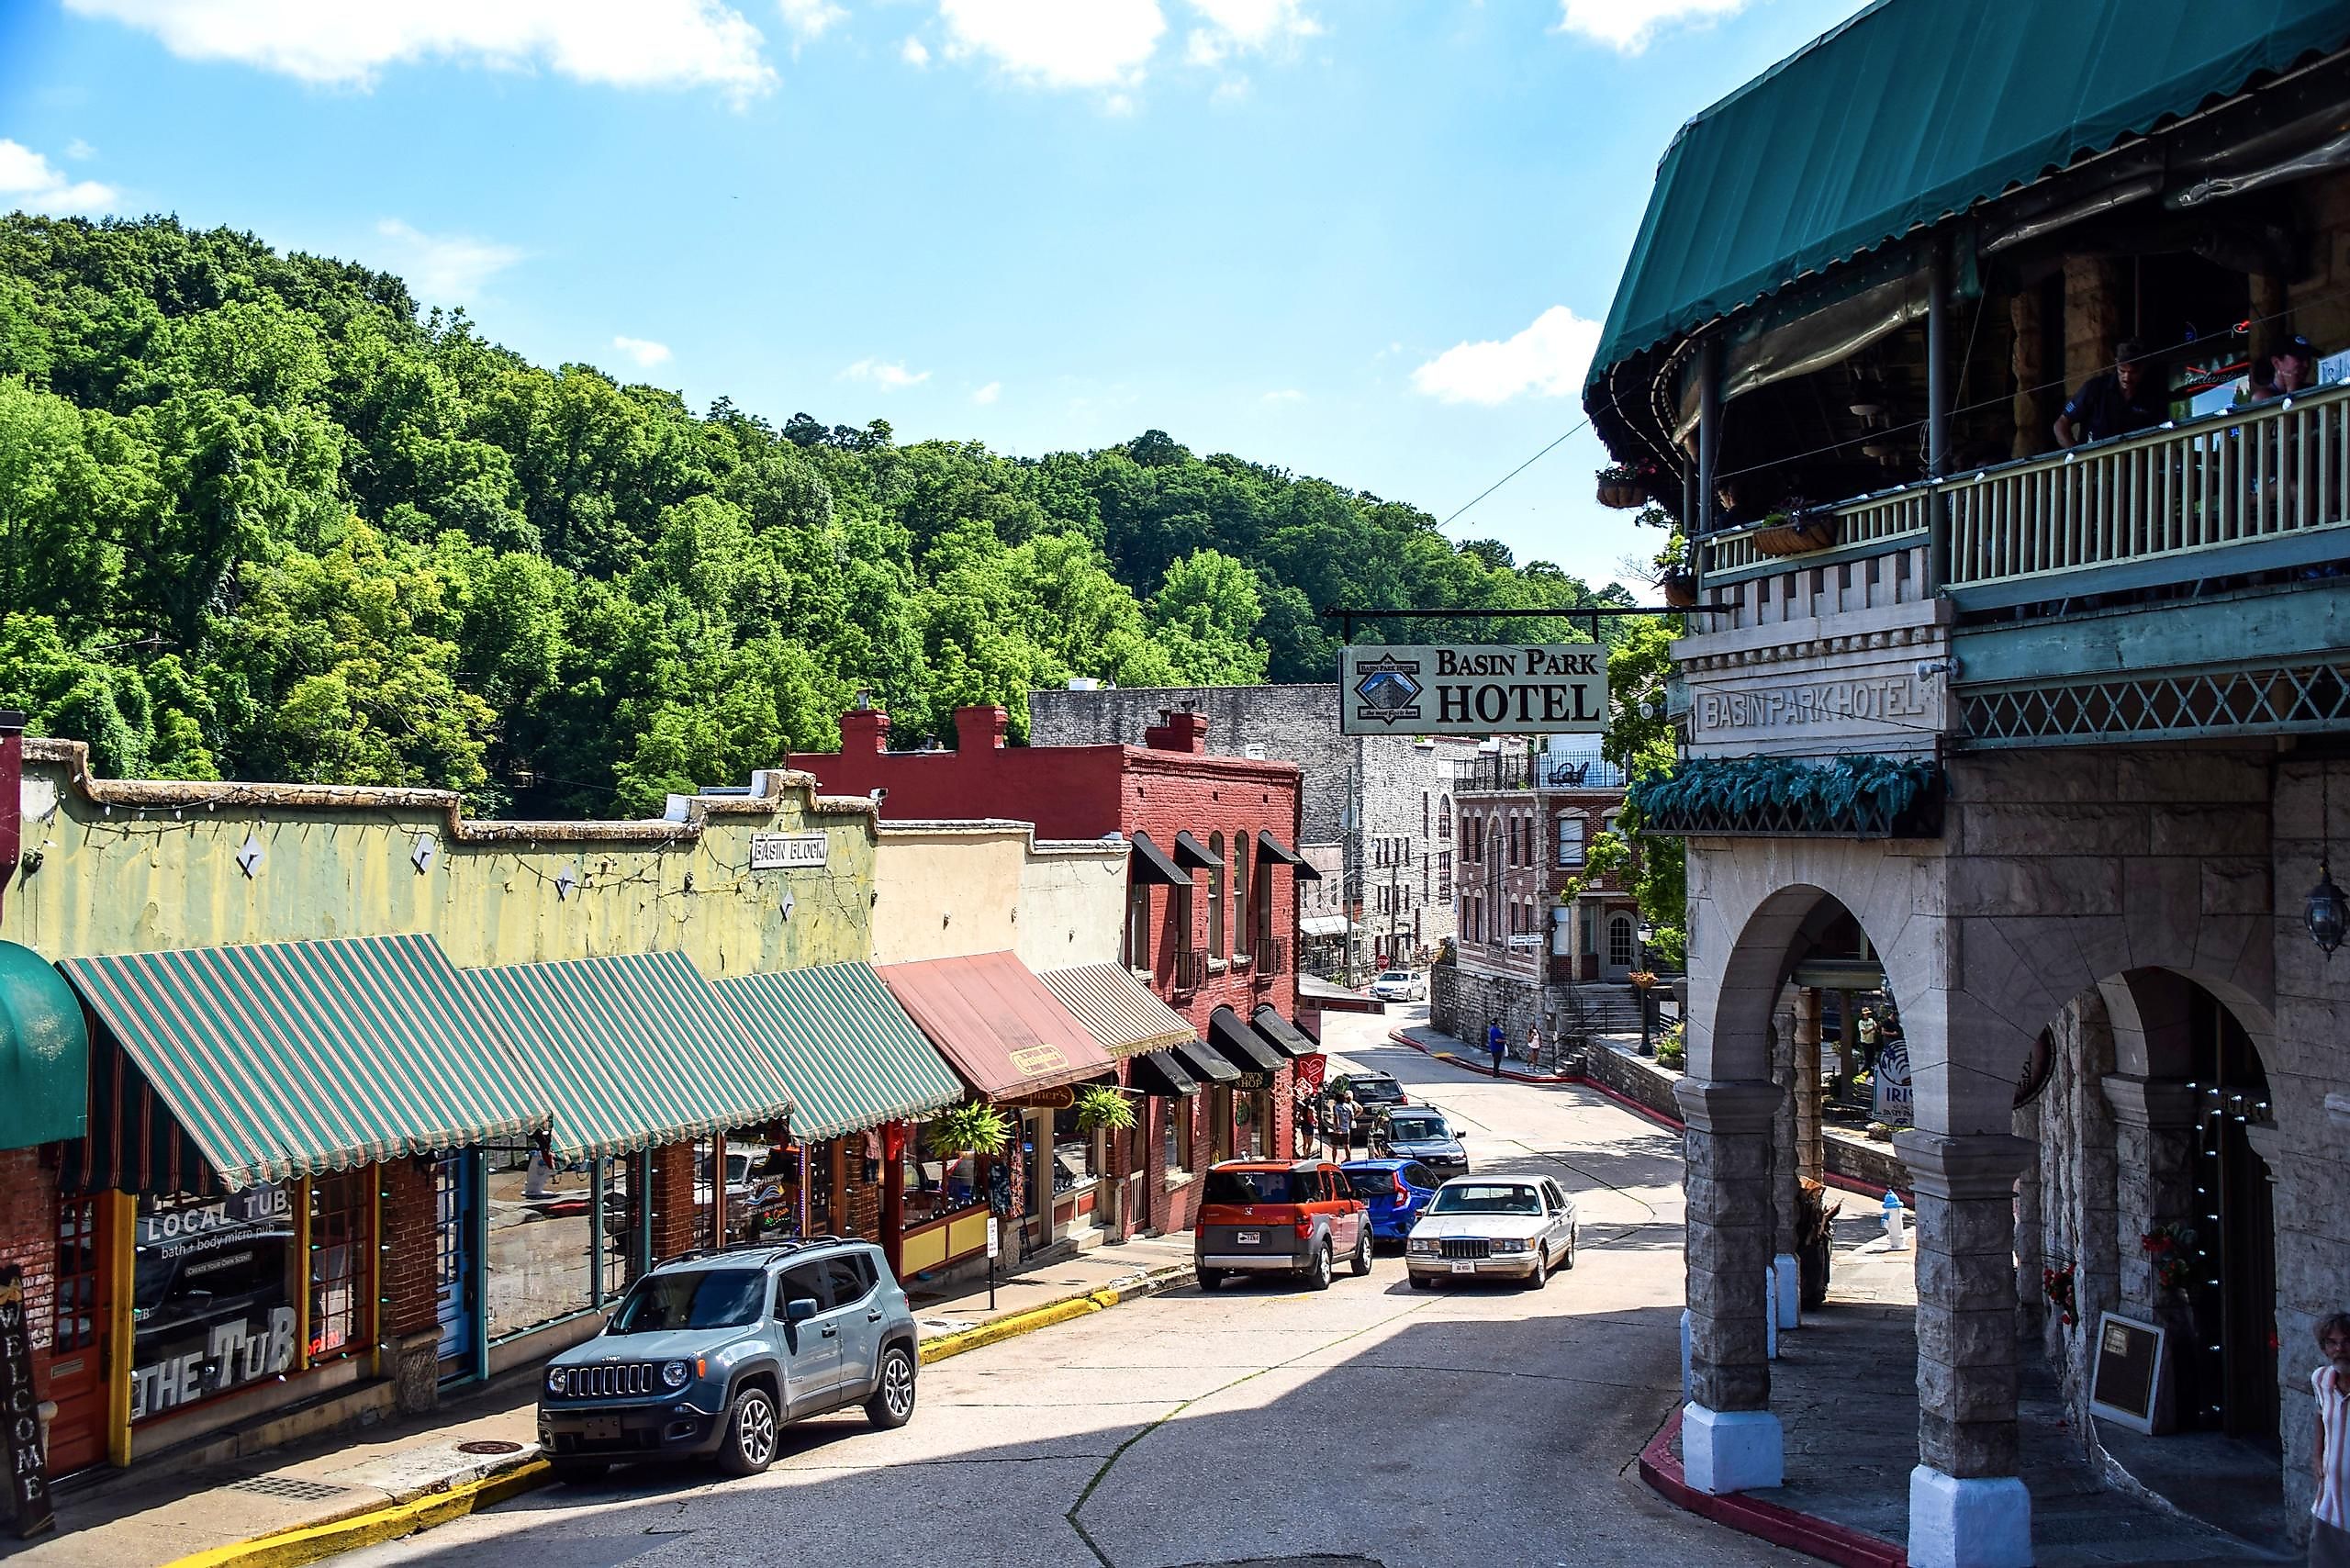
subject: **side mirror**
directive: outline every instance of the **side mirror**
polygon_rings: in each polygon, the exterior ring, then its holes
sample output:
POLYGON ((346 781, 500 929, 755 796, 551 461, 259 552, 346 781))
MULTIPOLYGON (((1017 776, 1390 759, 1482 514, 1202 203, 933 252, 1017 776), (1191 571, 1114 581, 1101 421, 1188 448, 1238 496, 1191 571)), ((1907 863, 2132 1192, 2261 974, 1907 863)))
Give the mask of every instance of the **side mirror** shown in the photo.
POLYGON ((819 1310, 818 1303, 812 1298, 790 1298, 786 1305, 787 1320, 795 1324, 811 1319, 819 1310))

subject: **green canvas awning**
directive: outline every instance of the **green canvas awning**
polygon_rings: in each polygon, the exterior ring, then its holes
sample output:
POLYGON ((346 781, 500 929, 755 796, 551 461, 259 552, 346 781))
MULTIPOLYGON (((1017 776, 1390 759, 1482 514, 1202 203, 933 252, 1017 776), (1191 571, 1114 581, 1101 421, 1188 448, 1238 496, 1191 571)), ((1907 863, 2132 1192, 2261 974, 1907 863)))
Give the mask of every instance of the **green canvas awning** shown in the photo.
POLYGON ((31 950, 13 942, 0 942, 0 1148, 17 1148, 81 1137, 84 1133, 88 1087, 89 1041, 80 1000, 54 967, 31 950))
MULTIPOLYGON (((252 1185, 462 1147, 547 1126, 550 1102, 498 1028, 478 1010, 442 948, 428 935, 398 935, 203 948, 64 959, 59 965, 143 1079, 137 1094, 117 1094, 112 1103, 136 1115, 150 1091, 211 1170, 182 1172, 188 1183, 236 1191, 252 1185)), ((122 1171, 143 1160, 155 1129, 124 1126, 103 1139, 122 1171)), ((84 1174, 103 1181, 109 1171, 92 1166, 84 1174)))
POLYGON ((1665 154, 1586 380, 1587 407, 1613 366, 1792 282, 2022 184, 2244 88, 2250 79, 2350 42, 2350 14, 2339 0, 1880 0, 1684 124, 1665 154))
POLYGON ((801 1138, 822 1139, 901 1119, 912 1119, 965 1098, 964 1085, 867 963, 847 964, 731 977, 715 981, 716 989, 793 1096, 793 1132, 801 1138))
POLYGON ((792 1110, 790 1093, 716 991, 683 954, 668 952, 482 968, 462 972, 473 997, 515 1045, 554 1100, 553 1145, 558 1156, 593 1158, 702 1137, 781 1117, 792 1110))

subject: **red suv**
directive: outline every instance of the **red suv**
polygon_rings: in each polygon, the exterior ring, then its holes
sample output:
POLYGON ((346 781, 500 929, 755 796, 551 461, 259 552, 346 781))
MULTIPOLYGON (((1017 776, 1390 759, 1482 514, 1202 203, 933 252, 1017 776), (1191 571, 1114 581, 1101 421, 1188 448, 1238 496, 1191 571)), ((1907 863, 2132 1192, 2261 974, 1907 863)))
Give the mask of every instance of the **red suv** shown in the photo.
POLYGON ((1355 1196, 1337 1164, 1307 1159, 1295 1161, 1227 1161, 1210 1168, 1195 1229, 1195 1269, 1202 1290, 1214 1291, 1229 1272, 1279 1271, 1294 1272, 1315 1291, 1329 1287, 1337 1257, 1345 1255, 1354 1274, 1366 1276, 1371 1270, 1371 1230, 1365 1204, 1355 1196))

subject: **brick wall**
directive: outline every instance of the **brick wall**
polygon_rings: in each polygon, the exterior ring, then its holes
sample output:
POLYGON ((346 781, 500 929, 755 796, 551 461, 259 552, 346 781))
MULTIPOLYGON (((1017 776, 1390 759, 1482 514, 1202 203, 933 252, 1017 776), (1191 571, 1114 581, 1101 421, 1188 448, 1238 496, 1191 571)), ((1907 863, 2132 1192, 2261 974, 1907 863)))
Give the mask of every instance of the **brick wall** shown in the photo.
POLYGON ((383 1338, 435 1327, 437 1320, 436 1194, 432 1168, 409 1159, 397 1159, 375 1168, 379 1181, 382 1253, 384 1310, 383 1338))
POLYGON ((44 1371, 53 1316, 56 1255, 57 1193, 55 1169, 41 1160, 38 1148, 0 1151, 0 1265, 14 1265, 22 1271, 25 1314, 37 1365, 44 1371))
POLYGON ((695 1234, 694 1174, 694 1146, 682 1143, 660 1147, 653 1152, 652 1207, 653 1255, 656 1262, 702 1243, 695 1234))

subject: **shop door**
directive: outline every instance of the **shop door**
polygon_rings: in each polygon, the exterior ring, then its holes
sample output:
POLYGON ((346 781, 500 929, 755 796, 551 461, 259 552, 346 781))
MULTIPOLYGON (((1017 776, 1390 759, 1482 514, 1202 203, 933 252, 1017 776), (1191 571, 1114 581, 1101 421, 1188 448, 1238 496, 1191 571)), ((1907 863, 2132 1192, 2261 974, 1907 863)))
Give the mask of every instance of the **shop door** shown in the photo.
POLYGON ((1636 936, 1634 921, 1628 914, 1618 913, 1609 916, 1606 925, 1606 949, 1603 979, 1617 983, 1625 980, 1630 973, 1636 958, 1636 936))
POLYGON ((474 1181, 474 1161, 464 1154, 443 1158, 435 1164, 435 1225, 434 1235, 436 1315, 439 1330, 438 1352, 442 1378, 465 1375, 471 1369, 472 1335, 470 1331, 475 1314, 476 1272, 473 1257, 474 1211, 477 1201, 474 1181))
POLYGON ((107 1350, 105 1333, 110 1296, 103 1265, 111 1227, 106 1216, 110 1204, 104 1194, 61 1194, 57 1207, 56 1282, 47 1395, 59 1407, 50 1431, 49 1468, 52 1477, 88 1468, 106 1457, 107 1350))

